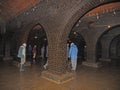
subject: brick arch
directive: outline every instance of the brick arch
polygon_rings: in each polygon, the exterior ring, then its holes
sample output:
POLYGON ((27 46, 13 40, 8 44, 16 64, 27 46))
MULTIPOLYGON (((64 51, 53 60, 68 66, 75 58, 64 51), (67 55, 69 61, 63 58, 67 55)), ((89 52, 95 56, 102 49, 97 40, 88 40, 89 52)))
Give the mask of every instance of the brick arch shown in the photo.
POLYGON ((111 59, 113 59, 119 56, 116 55, 120 53, 116 52, 119 50, 118 46, 120 35, 119 33, 118 35, 111 40, 109 48, 109 58, 111 59))
MULTIPOLYGON (((99 0, 95 1, 97 0, 92 0, 88 1, 84 0, 85 1, 82 1, 80 6, 77 7, 77 5, 75 9, 74 7, 74 12, 71 11, 69 12, 73 14, 67 15, 70 17, 66 17, 66 23, 63 30, 62 29, 60 35, 61 33, 61 37, 59 43, 64 47, 65 47, 66 41, 68 37, 68 35, 70 31, 79 19, 83 17, 86 13, 95 8, 101 5, 115 1, 116 0, 108 0, 100 1, 102 0, 97 1, 99 0)), ((60 52, 64 52, 63 53, 65 52, 65 48, 61 48, 64 50, 60 52)))
POLYGON ((88 12, 96 7, 97 7, 104 4, 117 1, 118 0, 101 0, 97 1, 95 0, 85 1, 85 0, 80 4, 82 5, 75 9, 78 10, 74 13, 72 14, 74 15, 70 15, 72 16, 68 19, 67 23, 68 22, 65 26, 62 37, 67 39, 67 37, 70 31, 76 22, 81 18, 88 12))
MULTIPOLYGON (((117 30, 117 27, 119 30, 120 26, 120 25, 116 25, 112 27, 107 29, 107 30, 102 33, 98 40, 99 41, 102 37, 103 36, 105 35, 103 34, 109 33, 113 33, 114 31, 114 35, 113 36, 109 38, 110 39, 105 42, 103 42, 103 46, 104 44, 105 46, 104 45, 102 50, 104 51, 102 51, 103 55, 101 58, 105 59, 109 59, 110 55, 110 49, 111 43, 115 37, 118 37, 116 36, 120 35, 119 33, 120 31, 117 30), (107 44, 107 48, 106 46, 107 44)), ((108 37, 108 36, 107 35, 107 37, 108 37)), ((104 39, 105 41, 105 38, 104 39)))
POLYGON ((43 26, 42 23, 41 25, 39 21, 37 21, 35 22, 27 24, 24 28, 23 26, 22 30, 23 30, 22 34, 21 38, 22 36, 21 41, 21 43, 26 42, 27 44, 28 35, 29 37, 29 32, 33 29, 35 29, 33 28, 37 25, 40 25, 44 30, 46 34, 46 38, 47 36, 47 32, 43 26))
MULTIPOLYGON (((79 5, 81 6, 76 6, 74 9, 73 7, 74 11, 72 14, 71 12, 71 9, 69 13, 71 13, 70 15, 69 16, 66 12, 67 16, 65 17, 64 15, 65 19, 64 21, 63 19, 63 24, 59 23, 62 21, 56 23, 54 22, 53 21, 54 25, 56 25, 61 26, 57 28, 57 27, 52 30, 52 27, 51 28, 50 27, 51 31, 46 32, 46 33, 48 37, 49 44, 50 44, 48 49, 49 51, 49 56, 50 54, 48 65, 48 71, 59 74, 61 74, 65 73, 66 69, 65 71, 66 63, 65 65, 66 61, 66 57, 65 59, 66 51, 65 53, 66 49, 66 41, 69 33, 71 29, 77 20, 80 18, 86 13, 90 10, 102 4, 112 1, 115 1, 113 0, 106 0, 102 2, 97 0, 96 2, 96 0, 92 0, 88 1, 89 0, 83 0, 81 4, 79 5), (55 29, 57 30, 54 30, 55 29)), ((23 36, 24 38, 25 36, 25 40, 22 41, 26 41, 28 34, 29 31, 36 22, 33 23, 28 25, 27 24, 25 28, 22 29, 26 30, 26 31, 23 36)), ((52 25, 53 27, 53 24, 51 24, 48 26, 52 25)))
POLYGON ((38 23, 34 25, 32 29, 36 29, 43 28, 41 24, 39 23, 38 23))
POLYGON ((38 44, 40 46, 42 44, 41 41, 42 43, 41 39, 46 38, 47 39, 45 30, 44 29, 41 24, 37 23, 38 24, 35 24, 29 32, 27 40, 27 43, 32 45, 33 47, 34 44, 38 44), (36 40, 35 42, 31 42, 31 40, 35 41, 31 38, 36 38, 33 36, 37 36, 38 39, 36 43, 36 40), (41 37, 41 35, 42 35, 42 36, 41 37))
POLYGON ((104 29, 102 33, 101 31, 101 33, 98 37, 97 41, 105 34, 109 32, 109 31, 114 29, 115 28, 120 27, 120 25, 115 25, 111 27, 106 29, 107 28, 101 28, 104 29))

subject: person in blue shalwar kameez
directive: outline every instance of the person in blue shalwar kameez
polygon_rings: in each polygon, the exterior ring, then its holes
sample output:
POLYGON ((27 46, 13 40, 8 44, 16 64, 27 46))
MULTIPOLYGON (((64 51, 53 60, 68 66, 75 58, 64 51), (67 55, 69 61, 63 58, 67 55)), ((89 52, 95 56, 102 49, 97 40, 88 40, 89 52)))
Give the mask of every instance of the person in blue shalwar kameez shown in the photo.
POLYGON ((76 69, 77 63, 77 59, 78 49, 76 45, 72 42, 70 46, 69 53, 69 57, 71 61, 72 69, 71 70, 75 71, 76 69))

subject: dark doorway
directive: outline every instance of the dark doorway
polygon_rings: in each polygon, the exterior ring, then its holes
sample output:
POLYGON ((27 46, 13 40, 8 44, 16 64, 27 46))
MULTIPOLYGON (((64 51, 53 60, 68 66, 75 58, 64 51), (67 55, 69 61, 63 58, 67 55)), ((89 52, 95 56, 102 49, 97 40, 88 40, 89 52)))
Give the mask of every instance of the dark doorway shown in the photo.
POLYGON ((84 39, 80 33, 81 32, 71 31, 69 37, 71 41, 72 41, 77 45, 78 49, 78 64, 81 65, 83 61, 86 61, 86 56, 87 58, 86 54, 87 55, 86 49, 87 49, 86 43, 84 39))
POLYGON ((35 25, 29 33, 28 39, 27 42, 27 60, 31 60, 30 61, 32 60, 33 63, 35 60, 36 65, 37 64, 42 62, 42 56, 43 56, 41 52, 42 47, 44 46, 45 47, 44 50, 44 56, 46 59, 47 55, 46 57, 47 52, 47 48, 48 44, 46 33, 43 27, 39 24, 35 25))

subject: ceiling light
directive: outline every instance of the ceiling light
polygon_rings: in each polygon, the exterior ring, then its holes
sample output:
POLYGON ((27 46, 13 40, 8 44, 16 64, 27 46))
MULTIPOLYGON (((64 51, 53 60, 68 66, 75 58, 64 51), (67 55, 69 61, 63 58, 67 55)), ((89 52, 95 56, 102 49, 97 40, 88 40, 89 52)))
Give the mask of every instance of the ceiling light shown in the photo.
POLYGON ((110 28, 112 26, 108 25, 107 27, 110 28))

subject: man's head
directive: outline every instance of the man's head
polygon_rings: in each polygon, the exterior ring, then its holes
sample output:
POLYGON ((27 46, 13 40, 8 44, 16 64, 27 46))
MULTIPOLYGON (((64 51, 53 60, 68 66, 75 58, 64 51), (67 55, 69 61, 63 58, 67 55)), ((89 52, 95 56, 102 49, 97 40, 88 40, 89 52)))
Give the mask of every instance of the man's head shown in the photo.
POLYGON ((72 41, 71 46, 74 44, 72 41))
POLYGON ((22 43, 24 44, 22 45, 26 47, 26 43, 22 43))

